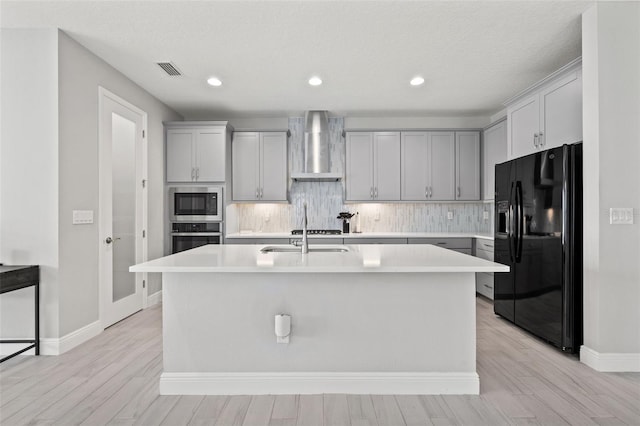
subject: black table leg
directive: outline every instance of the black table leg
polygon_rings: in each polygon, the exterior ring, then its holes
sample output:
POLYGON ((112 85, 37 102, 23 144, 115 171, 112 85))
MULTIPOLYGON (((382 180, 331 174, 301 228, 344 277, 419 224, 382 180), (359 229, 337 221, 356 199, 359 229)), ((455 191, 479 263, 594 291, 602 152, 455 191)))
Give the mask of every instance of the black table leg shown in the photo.
POLYGON ((39 309, 39 279, 35 286, 35 343, 35 355, 40 355, 40 338, 39 309))

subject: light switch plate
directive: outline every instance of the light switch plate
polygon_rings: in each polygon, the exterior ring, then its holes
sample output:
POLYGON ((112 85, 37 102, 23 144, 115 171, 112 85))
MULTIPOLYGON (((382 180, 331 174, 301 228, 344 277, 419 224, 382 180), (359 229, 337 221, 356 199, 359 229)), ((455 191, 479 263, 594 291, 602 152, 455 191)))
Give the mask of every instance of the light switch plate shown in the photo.
POLYGON ((488 220, 489 218, 489 212, 487 211, 483 211, 483 218, 484 220, 488 220))
POLYGON ((93 216, 93 210, 73 210, 73 215, 72 224, 93 224, 94 221, 93 216))
POLYGON ((448 211, 447 214, 447 218, 448 220, 452 220, 453 218, 453 213, 452 211, 448 211))
POLYGON ((616 225, 621 224, 633 224, 633 208, 610 208, 610 224, 616 225))

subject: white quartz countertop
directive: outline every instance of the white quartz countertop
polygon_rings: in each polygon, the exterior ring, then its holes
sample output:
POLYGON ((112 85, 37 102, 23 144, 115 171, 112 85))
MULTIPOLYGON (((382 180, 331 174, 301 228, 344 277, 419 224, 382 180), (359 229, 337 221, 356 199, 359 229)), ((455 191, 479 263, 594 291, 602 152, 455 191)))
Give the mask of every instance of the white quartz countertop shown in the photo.
POLYGON ((260 249, 267 245, 207 245, 129 267, 130 272, 219 272, 254 273, 286 272, 301 273, 350 273, 421 272, 446 273, 457 272, 509 272, 507 266, 428 244, 422 245, 346 245, 348 252, 314 252, 304 255, 298 252, 280 253, 261 253, 260 249))
MULTIPOLYGON (((475 238, 493 240, 494 236, 489 234, 471 233, 439 232, 364 232, 362 233, 353 233, 330 235, 309 235, 309 237, 316 238, 343 238, 346 240, 352 238, 475 238)), ((247 233, 243 232, 241 233, 231 233, 226 235, 226 238, 300 238, 300 235, 293 235, 289 232, 271 232, 267 233, 257 232, 253 232, 247 233)))

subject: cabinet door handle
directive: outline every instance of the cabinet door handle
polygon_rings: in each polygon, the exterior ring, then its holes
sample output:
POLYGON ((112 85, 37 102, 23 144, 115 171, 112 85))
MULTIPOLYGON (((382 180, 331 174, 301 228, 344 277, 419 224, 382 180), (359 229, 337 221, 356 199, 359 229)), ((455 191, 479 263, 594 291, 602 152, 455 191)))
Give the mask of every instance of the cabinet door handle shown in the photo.
POLYGON ((260 188, 256 187, 256 191, 255 196, 256 199, 259 199, 260 194, 259 189, 260 188))
POLYGON ((373 187, 371 187, 370 190, 370 198, 372 199, 374 198, 373 187))
POLYGON ((457 197, 460 197, 461 195, 461 188, 459 185, 457 188, 457 197))
POLYGON ((534 145, 537 149, 538 145, 538 138, 539 136, 537 132, 535 135, 534 133, 534 145))
POLYGON ((433 197, 432 196, 432 188, 433 187, 429 186, 429 198, 433 197))
POLYGON ((425 198, 428 198, 429 196, 429 191, 428 186, 425 186, 425 198))
POLYGON ((191 177, 192 181, 195 180, 195 168, 192 167, 191 172, 191 177))
POLYGON ((196 170, 196 180, 200 179, 199 178, 199 167, 197 167, 196 170))
POLYGON ((540 147, 544 146, 545 144, 543 134, 543 132, 540 132, 539 134, 539 138, 538 142, 540 147))
POLYGON ((263 189, 261 186, 260 191, 260 199, 263 199, 263 189))
POLYGON ((375 187, 374 194, 374 198, 377 199, 378 197, 378 189, 379 188, 375 187))

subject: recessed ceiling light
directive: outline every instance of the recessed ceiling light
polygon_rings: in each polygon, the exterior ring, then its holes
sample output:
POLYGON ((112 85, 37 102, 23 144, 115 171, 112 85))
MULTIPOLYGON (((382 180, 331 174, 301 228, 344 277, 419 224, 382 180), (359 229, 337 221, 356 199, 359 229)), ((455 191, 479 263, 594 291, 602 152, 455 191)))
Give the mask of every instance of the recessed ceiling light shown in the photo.
POLYGON ((222 81, 219 79, 215 77, 210 77, 207 81, 208 84, 212 86, 220 86, 222 85, 222 81))
POLYGON ((315 77, 311 77, 308 81, 309 84, 313 86, 318 86, 322 84, 322 80, 318 77, 314 76, 315 77))
POLYGON ((423 84, 425 80, 422 77, 418 76, 417 76, 412 79, 411 78, 410 84, 413 86, 418 86, 423 84))

